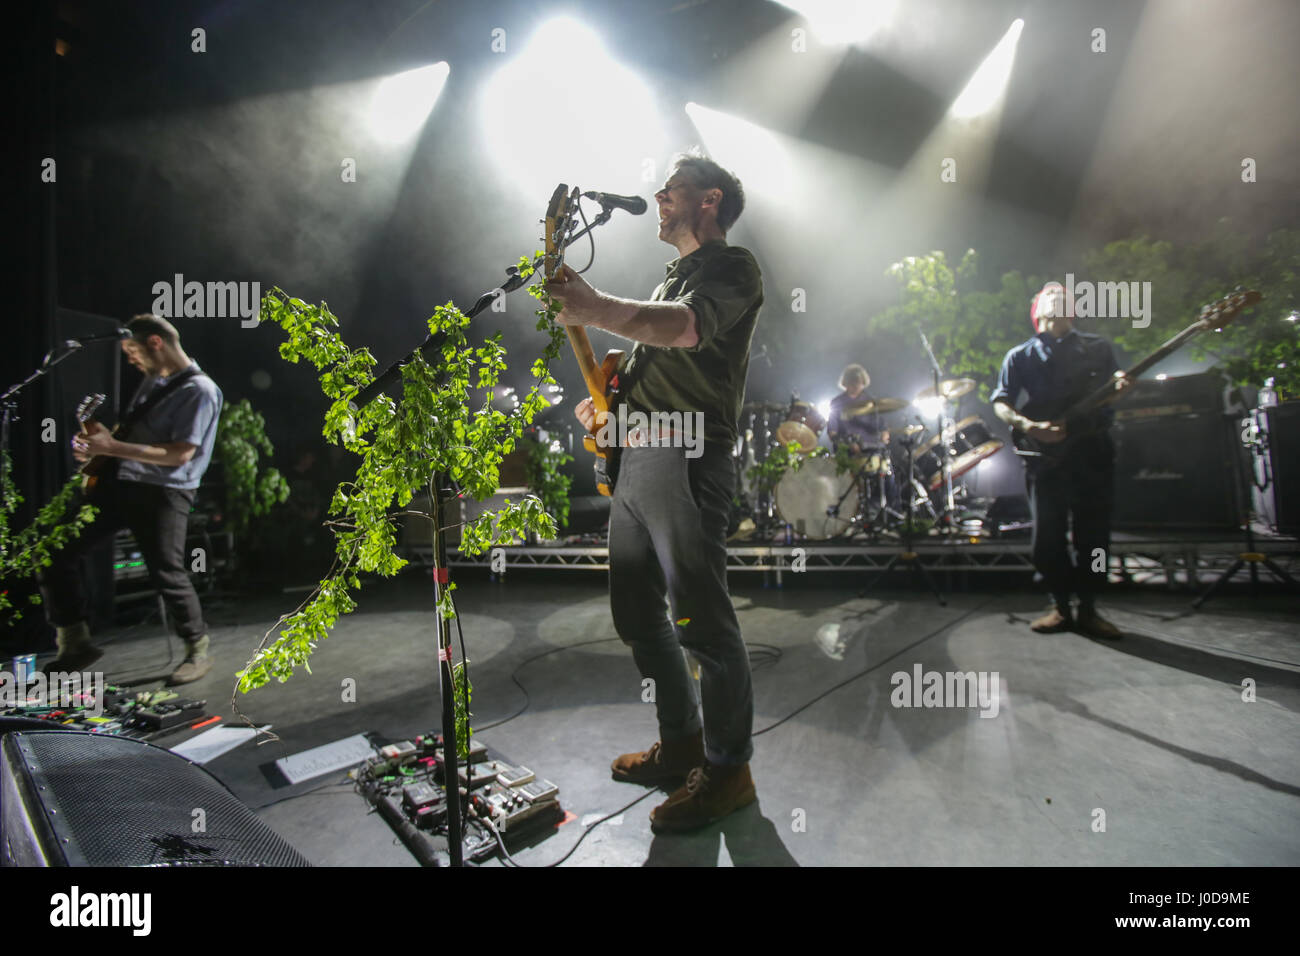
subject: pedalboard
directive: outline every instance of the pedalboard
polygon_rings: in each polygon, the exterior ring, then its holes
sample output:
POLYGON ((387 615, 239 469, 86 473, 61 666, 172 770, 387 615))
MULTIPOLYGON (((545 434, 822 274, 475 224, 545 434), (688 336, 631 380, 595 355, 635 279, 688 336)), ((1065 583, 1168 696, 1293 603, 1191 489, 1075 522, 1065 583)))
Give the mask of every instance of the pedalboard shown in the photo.
MULTIPOLYGON (((445 844, 448 817, 446 767, 441 734, 429 733, 387 744, 351 774, 361 792, 423 865, 442 865, 447 859, 445 844)), ((550 781, 538 778, 532 770, 502 757, 477 740, 470 743, 468 757, 456 761, 466 859, 478 862, 489 858, 501 850, 503 841, 521 839, 565 820, 558 798, 560 789, 550 781)))

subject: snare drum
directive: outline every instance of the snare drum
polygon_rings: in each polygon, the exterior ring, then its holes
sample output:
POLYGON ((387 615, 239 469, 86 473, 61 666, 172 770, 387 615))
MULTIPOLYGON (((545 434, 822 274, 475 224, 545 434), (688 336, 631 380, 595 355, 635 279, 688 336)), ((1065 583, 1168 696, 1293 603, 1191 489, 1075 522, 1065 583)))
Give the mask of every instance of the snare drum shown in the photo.
POLYGON ((777 438, 783 444, 794 442, 798 443, 801 451, 810 452, 817 447, 817 439, 827 423, 811 403, 796 400, 791 403, 785 414, 785 420, 777 429, 777 438))

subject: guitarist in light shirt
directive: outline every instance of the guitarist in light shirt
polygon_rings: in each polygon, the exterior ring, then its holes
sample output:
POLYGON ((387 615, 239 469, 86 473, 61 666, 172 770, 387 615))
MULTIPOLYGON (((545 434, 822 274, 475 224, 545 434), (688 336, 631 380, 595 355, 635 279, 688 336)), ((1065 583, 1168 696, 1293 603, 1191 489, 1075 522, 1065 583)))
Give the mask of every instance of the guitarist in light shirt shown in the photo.
POLYGON ((1065 306, 1064 289, 1055 282, 1047 284, 1032 301, 1031 316, 1037 335, 1006 353, 991 400, 997 417, 1041 446, 1043 455, 1025 457, 1027 491, 1034 519, 1032 554, 1037 580, 1046 587, 1054 604, 1029 626, 1037 633, 1052 633, 1076 629, 1092 637, 1115 639, 1121 631, 1097 613, 1095 598, 1106 582, 1106 571, 1092 571, 1097 548, 1108 557, 1114 494, 1114 447, 1108 432, 1114 413, 1107 407, 1069 418, 1068 409, 1113 376, 1117 391, 1132 383, 1119 369, 1110 343, 1098 335, 1076 331, 1065 306), (1071 596, 1078 596, 1077 619, 1072 612, 1071 596), (1073 556, 1066 537, 1073 524, 1073 556))
MULTIPOLYGON (((609 541, 611 610, 618 635, 631 649, 642 678, 654 681, 659 740, 646 751, 623 754, 612 762, 612 778, 624 782, 673 785, 686 781, 649 814, 655 831, 687 830, 703 826, 755 801, 756 793, 751 774, 753 700, 748 655, 727 589, 725 537, 736 476, 732 459, 754 328, 763 299, 760 269, 746 248, 728 245, 724 236, 744 208, 743 188, 736 177, 700 154, 677 155, 656 198, 660 239, 676 248, 679 257, 668 263, 664 280, 647 301, 616 298, 594 289, 568 267, 547 289, 562 303, 560 323, 601 327, 638 343, 619 366, 620 394, 632 411, 703 415, 704 454, 690 455, 669 435, 649 436, 661 448, 626 440, 611 506, 609 541), (700 701, 681 652, 684 646, 700 661, 700 701)), ((576 415, 591 432, 596 414, 591 399, 578 404, 576 415)))
POLYGON ((127 409, 120 435, 93 421, 72 442, 74 459, 83 464, 97 455, 108 459, 109 471, 99 477, 88 498, 99 510, 94 521, 67 547, 53 554, 53 564, 38 575, 46 616, 57 632, 58 658, 46 667, 46 671, 80 671, 103 655, 90 641, 83 586, 77 571, 78 557, 123 527, 129 527, 141 549, 152 581, 161 595, 176 631, 186 646, 186 658, 167 680, 174 685, 197 681, 211 670, 208 631, 196 592, 188 574, 185 540, 192 501, 213 452, 223 398, 221 390, 182 349, 178 332, 171 323, 153 314, 137 315, 126 324, 132 336, 121 343, 128 362, 146 375, 127 409))

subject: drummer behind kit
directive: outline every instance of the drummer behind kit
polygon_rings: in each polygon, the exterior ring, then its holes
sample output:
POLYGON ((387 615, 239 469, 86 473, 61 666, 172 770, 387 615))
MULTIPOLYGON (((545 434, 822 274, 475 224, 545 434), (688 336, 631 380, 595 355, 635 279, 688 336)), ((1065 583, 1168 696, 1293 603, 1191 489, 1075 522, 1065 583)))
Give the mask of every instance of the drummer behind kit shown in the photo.
MULTIPOLYGON (((734 452, 741 463, 742 495, 754 522, 746 521, 743 531, 771 535, 783 529, 812 541, 857 535, 898 537, 904 523, 913 521, 919 509, 935 522, 956 510, 955 504, 945 501, 947 481, 960 478, 1004 447, 979 415, 969 415, 955 421, 945 412, 976 387, 972 378, 946 380, 917 394, 913 402, 894 397, 866 398, 840 409, 840 421, 872 417, 884 440, 875 444, 839 443, 849 451, 838 460, 818 451, 820 436, 828 423, 815 406, 794 396, 788 405, 754 401, 743 407, 743 435, 734 452), (776 445, 794 446, 797 463, 783 472, 770 490, 750 478, 755 466, 767 461, 776 445), (942 410, 933 435, 925 424, 890 425, 879 418, 936 400, 942 410), (905 506, 900 510, 890 491, 896 477, 896 465, 889 441, 890 433, 911 467, 900 465, 905 506)), ((959 487, 955 497, 964 497, 964 489, 959 487)))

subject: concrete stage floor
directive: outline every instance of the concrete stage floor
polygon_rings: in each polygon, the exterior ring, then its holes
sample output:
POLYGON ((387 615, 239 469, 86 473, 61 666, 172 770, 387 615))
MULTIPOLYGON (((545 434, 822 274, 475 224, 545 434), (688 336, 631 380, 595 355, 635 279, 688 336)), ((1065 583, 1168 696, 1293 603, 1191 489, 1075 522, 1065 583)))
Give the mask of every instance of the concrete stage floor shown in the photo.
MULTIPOLYGON (((1256 600, 1241 588, 1191 614, 1187 594, 1132 589, 1109 594, 1104 609, 1126 636, 1109 644, 1073 634, 1035 636, 1026 626, 1044 605, 1030 590, 951 594, 946 608, 921 591, 882 591, 858 599, 852 581, 789 581, 783 590, 765 590, 744 578, 733 579, 735 602, 754 663, 757 803, 694 835, 654 836, 646 816, 663 795, 610 780, 608 762, 620 752, 647 747, 658 733, 628 651, 613 637, 603 576, 542 571, 495 581, 469 570, 456 576, 474 687, 472 711, 480 740, 559 785, 561 804, 577 818, 515 856, 521 865, 551 864, 574 846, 585 825, 644 795, 645 799, 591 832, 564 865, 1300 865, 1300 600, 1274 592, 1256 600), (893 707, 893 674, 921 672, 997 672, 998 708, 893 707), (838 625, 842 660, 826 634, 823 625, 838 625), (1246 680, 1254 682, 1256 700, 1242 700, 1246 680)), ((308 858, 318 865, 417 865, 380 817, 336 774, 289 787, 271 765, 275 759, 363 731, 404 740, 439 723, 429 594, 426 575, 412 571, 393 581, 368 584, 358 612, 342 620, 312 659, 312 671, 239 699, 240 709, 281 736, 277 743, 241 746, 208 767, 308 858), (356 680, 357 702, 342 702, 343 679, 356 680)), ((186 691, 229 721, 233 676, 268 626, 302 595, 208 604, 217 668, 186 691)), ((142 686, 170 670, 168 644, 155 620, 101 635, 108 680, 142 686)))

